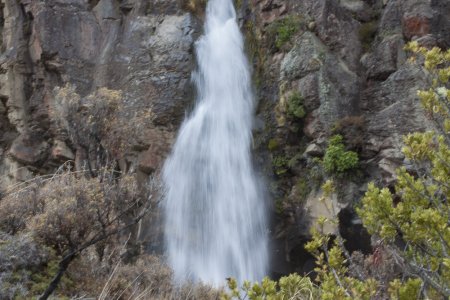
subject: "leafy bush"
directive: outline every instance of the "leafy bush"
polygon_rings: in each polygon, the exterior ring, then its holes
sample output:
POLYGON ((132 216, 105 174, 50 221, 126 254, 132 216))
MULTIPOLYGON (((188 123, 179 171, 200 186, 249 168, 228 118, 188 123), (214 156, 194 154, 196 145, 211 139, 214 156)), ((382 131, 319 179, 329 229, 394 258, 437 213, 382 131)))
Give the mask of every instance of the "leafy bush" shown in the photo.
POLYGON ((331 137, 323 159, 323 164, 325 171, 329 173, 338 175, 357 167, 359 159, 357 153, 352 151, 346 151, 343 142, 343 137, 340 135, 336 135, 331 137))
MULTIPOLYGON (((432 77, 432 88, 417 93, 426 111, 438 124, 438 132, 413 133, 404 137, 403 154, 412 163, 410 169, 399 168, 395 188, 378 188, 371 182, 362 201, 362 205, 357 211, 362 220, 364 226, 373 236, 375 243, 373 254, 365 255, 355 252, 351 254, 345 249, 343 240, 338 230, 334 236, 324 233, 325 224, 336 224, 337 219, 320 218, 312 231, 312 239, 305 247, 316 259, 316 279, 318 283, 314 290, 314 299, 389 299, 398 300, 421 299, 448 299, 450 295, 450 169, 450 106, 450 93, 447 88, 450 76, 450 49, 445 52, 437 48, 429 50, 411 42, 407 48, 425 58, 425 67, 432 77)), ((231 292, 225 299, 242 299, 242 293, 250 299, 307 299, 299 292, 297 297, 286 298, 277 288, 277 284, 265 278, 262 283, 253 285, 246 283, 240 292, 235 281, 228 282, 231 292)), ((335 172, 355 167, 358 161, 356 154, 348 154, 344 149, 341 136, 334 136, 330 141, 328 149, 328 170, 335 172)), ((335 193, 333 181, 327 181, 322 187, 323 195, 321 201, 335 193)), ((302 284, 298 283, 293 287, 302 292, 302 284)))
POLYGON ((449 138, 450 126, 450 92, 447 88, 450 76, 450 50, 445 51, 435 48, 429 50, 423 47, 419 47, 417 43, 412 43, 406 48, 425 58, 424 66, 430 73, 433 78, 431 89, 417 92, 425 110, 438 122, 440 132, 411 133, 404 137, 404 147, 402 151, 405 156, 412 164, 414 170, 408 170, 404 167, 397 170, 397 181, 394 192, 387 188, 378 188, 372 182, 362 201, 362 206, 358 211, 365 226, 369 232, 379 238, 392 249, 405 272, 420 279, 416 285, 421 287, 421 296, 436 298, 443 297, 448 298, 450 294, 450 217, 450 142, 449 138), (398 239, 402 240, 406 246, 399 247, 397 243, 398 239))
POLYGON ((244 299, 255 300, 271 299, 276 300, 289 299, 296 300, 317 299, 317 288, 308 277, 304 277, 294 273, 281 278, 278 282, 271 280, 267 277, 263 279, 261 283, 256 283, 244 282, 243 287, 238 287, 237 281, 233 279, 228 279, 228 286, 231 292, 223 294, 222 299, 227 300, 235 299, 242 300, 244 299))

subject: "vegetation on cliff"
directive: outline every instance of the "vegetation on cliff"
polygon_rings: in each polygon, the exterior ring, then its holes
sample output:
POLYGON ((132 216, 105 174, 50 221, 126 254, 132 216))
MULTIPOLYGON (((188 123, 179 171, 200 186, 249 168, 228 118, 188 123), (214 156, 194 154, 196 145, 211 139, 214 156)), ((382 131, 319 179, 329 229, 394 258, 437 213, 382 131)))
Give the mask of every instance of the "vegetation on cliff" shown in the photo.
MULTIPOLYGON (((398 169, 396 183, 393 188, 378 188, 375 184, 371 183, 357 210, 365 227, 373 237, 376 243, 373 253, 365 256, 357 252, 351 254, 345 249, 343 238, 338 234, 334 236, 324 233, 323 226, 338 221, 324 218, 319 219, 318 228, 312 229, 312 240, 304 246, 316 259, 315 277, 318 284, 312 284, 307 278, 295 274, 282 278, 277 282, 267 279, 255 284, 245 283, 240 290, 235 281, 229 281, 230 293, 225 296, 226 299, 242 299, 242 293, 250 299, 423 299, 447 299, 450 295, 450 217, 450 138, 450 92, 448 88, 450 73, 450 50, 444 51, 438 48, 428 49, 421 47, 416 43, 411 43, 406 47, 416 55, 411 59, 422 61, 431 78, 431 88, 418 91, 418 96, 427 114, 435 121, 436 131, 411 133, 404 137, 403 153, 410 164, 398 169)), ((322 186, 324 198, 335 192, 333 182, 328 181, 322 186)), ((335 161, 346 156, 341 146, 339 151, 335 151, 335 161)), ((330 144, 338 147, 343 139, 337 135, 330 144)), ((336 165, 330 165, 330 170, 339 171, 336 165)), ((357 157, 345 161, 357 162, 357 157)))

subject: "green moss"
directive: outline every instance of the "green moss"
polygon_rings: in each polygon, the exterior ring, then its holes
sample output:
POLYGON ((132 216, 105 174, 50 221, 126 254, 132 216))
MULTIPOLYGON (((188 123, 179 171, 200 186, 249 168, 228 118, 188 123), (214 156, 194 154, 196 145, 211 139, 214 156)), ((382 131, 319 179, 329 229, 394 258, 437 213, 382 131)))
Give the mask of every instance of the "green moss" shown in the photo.
POLYGON ((288 163, 288 167, 292 169, 292 168, 296 167, 299 163, 303 155, 304 151, 304 147, 299 146, 301 147, 296 150, 298 152, 292 156, 293 157, 289 159, 288 163))
POLYGON ((304 100, 302 96, 298 92, 294 92, 288 97, 287 102, 287 112, 290 117, 296 118, 300 119, 305 117, 306 113, 305 109, 303 105, 304 100))
POLYGON ((267 27, 268 39, 270 41, 274 41, 274 46, 279 50, 286 44, 291 41, 292 37, 299 31, 304 22, 302 18, 296 15, 297 16, 292 15, 276 21, 271 24, 267 27))
POLYGON ((288 170, 288 164, 289 160, 286 157, 282 156, 277 156, 273 158, 272 162, 273 168, 275 172, 277 175, 281 175, 285 174, 288 170))
POLYGON ((279 146, 279 143, 277 139, 274 138, 269 140, 268 145, 267 147, 270 152, 277 150, 279 146))
POLYGON ((275 200, 275 210, 278 214, 282 214, 284 211, 284 199, 280 199, 282 198, 275 200))
POLYGON ((244 28, 246 51, 248 55, 249 60, 252 64, 254 66, 253 79, 254 82, 257 87, 261 85, 264 72, 264 65, 267 59, 266 48, 262 46, 261 35, 257 27, 252 20, 245 22, 244 28))
POLYGON ((378 21, 373 21, 365 23, 364 23, 360 26, 359 33, 359 38, 361 42, 364 51, 369 51, 372 43, 376 35, 376 34, 378 27, 378 21))
MULTIPOLYGON (((59 262, 60 258, 54 254, 54 251, 51 251, 51 258, 48 262, 44 269, 39 272, 36 272, 31 275, 31 284, 29 290, 29 295, 39 295, 43 293, 55 276, 58 271, 59 267, 59 262)), ((58 288, 61 291, 65 290, 69 290, 75 286, 74 281, 70 279, 70 277, 65 274, 62 278, 58 288)), ((68 299, 67 297, 63 297, 60 295, 58 295, 58 299, 68 299)))
POLYGON ((306 178, 302 177, 297 182, 295 186, 296 187, 298 200, 301 202, 304 202, 311 191, 310 184, 309 186, 309 182, 306 178))

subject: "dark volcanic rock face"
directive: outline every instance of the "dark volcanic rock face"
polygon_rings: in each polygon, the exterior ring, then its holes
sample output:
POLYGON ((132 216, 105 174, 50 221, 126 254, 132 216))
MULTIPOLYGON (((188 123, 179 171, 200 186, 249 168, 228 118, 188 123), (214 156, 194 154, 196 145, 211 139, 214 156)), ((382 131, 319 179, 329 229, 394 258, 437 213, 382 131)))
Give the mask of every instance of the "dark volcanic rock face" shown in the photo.
POLYGON ((361 198, 369 181, 391 185, 395 180, 395 168, 408 164, 401 152, 402 136, 411 132, 432 129, 434 125, 424 114, 417 97, 417 90, 429 85, 426 72, 407 61, 408 56, 403 47, 412 39, 427 47, 439 46, 447 49, 450 42, 448 20, 450 1, 335 0, 283 1, 281 12, 277 1, 253 0, 248 7, 247 26, 256 35, 257 53, 252 53, 259 83, 258 96, 260 103, 257 119, 264 123, 256 132, 256 148, 257 158, 271 182, 274 224, 273 228, 274 254, 273 272, 310 271, 310 259, 305 253, 303 245, 316 218, 322 215, 331 218, 338 214, 341 222, 341 228, 325 228, 330 234, 339 230, 343 236, 353 231, 366 238, 352 244, 352 250, 370 251, 370 243, 355 213, 348 213, 361 198), (357 151, 360 158, 360 168, 336 181, 338 191, 329 199, 321 200, 320 183, 330 175, 323 174, 314 159, 323 155, 329 137, 338 133, 343 135, 348 149, 357 151), (299 20, 289 42, 279 49, 274 48, 274 29, 286 32, 280 20, 295 17, 299 20), (297 120, 289 115, 292 99, 300 99, 306 116, 297 120))
POLYGON ((38 174, 50 172, 56 163, 73 157, 77 149, 67 141, 58 141, 49 117, 56 87, 68 84, 75 85, 77 92, 83 97, 101 87, 122 91, 128 110, 125 114, 152 108, 152 123, 145 128, 140 128, 142 138, 136 141, 135 152, 123 154, 129 165, 137 167, 139 157, 144 157, 140 168, 146 172, 160 165, 169 150, 172 137, 185 112, 193 94, 189 76, 194 66, 193 44, 199 33, 200 23, 194 16, 180 9, 178 1, 116 0, 102 0, 98 1, 78 0, 20 1, 2 0, 2 45, 0 81, 0 125, 2 129, 0 159, 0 190, 13 182, 23 180, 38 174), (164 132, 164 134, 150 134, 147 132, 164 132), (149 136, 155 140, 145 140, 149 136))
MULTIPOLYGON (((311 258, 302 247, 309 236, 309 229, 319 215, 334 216, 325 208, 333 206, 340 214, 341 228, 326 228, 331 233, 340 230, 345 236, 363 236, 365 242, 352 243, 352 249, 371 250, 358 219, 351 208, 364 194, 368 181, 390 184, 395 180, 395 168, 406 163, 401 152, 402 134, 432 128, 432 124, 424 115, 416 98, 416 90, 429 84, 425 71, 408 63, 404 45, 413 39, 424 45, 448 48, 450 44, 450 1, 434 0, 242 0, 239 14, 246 35, 250 59, 254 63, 256 92, 259 103, 255 125, 255 159, 258 168, 267 180, 273 203, 273 272, 278 274, 290 271, 306 271, 312 268, 311 258), (338 192, 322 203, 317 200, 322 197, 319 187, 322 175, 314 160, 324 154, 329 136, 337 133, 343 134, 349 149, 357 151, 360 158, 360 167, 356 174, 338 180, 338 192), (295 29, 285 43, 277 45, 275 34, 283 19, 292 17, 295 29), (299 118, 288 114, 292 99, 301 99, 305 117, 299 118)), ((194 96, 190 75, 195 66, 193 45, 200 33, 202 20, 183 9, 180 0, 1 0, 0 29, 1 33, 0 62, 0 193, 12 184, 25 181, 35 176, 52 173, 65 162, 73 159, 78 167, 87 156, 51 119, 55 102, 55 88, 68 84, 76 86, 77 94, 84 97, 103 87, 122 91, 126 109, 120 116, 131 120, 140 111, 152 111, 148 121, 133 130, 137 134, 130 142, 119 163, 121 170, 136 172, 142 180, 160 168, 169 151, 178 127, 194 96)), ((153 232, 146 232, 146 238, 154 241, 152 247, 157 248, 160 231, 157 223, 152 223, 153 232)))

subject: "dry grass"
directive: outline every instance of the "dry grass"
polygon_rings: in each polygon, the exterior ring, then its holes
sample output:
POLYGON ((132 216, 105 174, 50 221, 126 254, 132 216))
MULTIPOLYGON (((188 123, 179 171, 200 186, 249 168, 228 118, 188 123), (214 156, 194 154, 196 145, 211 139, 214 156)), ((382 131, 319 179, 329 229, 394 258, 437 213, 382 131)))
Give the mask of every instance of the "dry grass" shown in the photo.
POLYGON ((155 256, 146 255, 141 257, 134 264, 124 264, 120 261, 118 262, 108 278, 98 299, 101 300, 119 300, 130 299, 139 300, 143 299, 166 300, 177 300, 181 299, 192 300, 212 300, 220 298, 221 290, 215 289, 207 285, 187 283, 181 286, 175 285, 172 280, 172 271, 155 256))
POLYGON ((190 12, 195 15, 199 17, 203 17, 204 16, 207 2, 207 0, 180 0, 180 4, 182 8, 183 9, 190 12))

